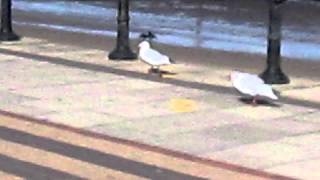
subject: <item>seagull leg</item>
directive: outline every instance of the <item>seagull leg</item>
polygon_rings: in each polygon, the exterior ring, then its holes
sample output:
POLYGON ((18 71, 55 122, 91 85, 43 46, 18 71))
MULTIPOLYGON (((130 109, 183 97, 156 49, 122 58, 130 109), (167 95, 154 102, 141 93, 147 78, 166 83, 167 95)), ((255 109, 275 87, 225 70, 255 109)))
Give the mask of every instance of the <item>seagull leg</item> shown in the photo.
POLYGON ((159 66, 156 66, 155 72, 161 79, 162 77, 162 71, 161 71, 159 66))
POLYGON ((257 106, 258 105, 257 100, 257 96, 254 96, 251 103, 252 106, 257 106))
POLYGON ((157 69, 153 66, 148 70, 148 73, 153 74, 153 73, 157 73, 157 69))
POLYGON ((161 72, 158 66, 152 66, 148 71, 149 74, 159 75, 161 78, 161 75, 162 77, 161 72))

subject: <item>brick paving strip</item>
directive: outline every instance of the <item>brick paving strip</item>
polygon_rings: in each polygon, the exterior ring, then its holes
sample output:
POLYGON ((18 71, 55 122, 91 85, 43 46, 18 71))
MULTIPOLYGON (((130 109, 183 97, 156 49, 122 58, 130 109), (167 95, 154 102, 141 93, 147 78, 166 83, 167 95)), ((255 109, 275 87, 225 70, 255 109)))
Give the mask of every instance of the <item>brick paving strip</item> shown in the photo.
POLYGON ((39 120, 29 117, 0 110, 0 175, 6 179, 20 178, 35 179, 51 178, 66 179, 145 179, 234 179, 291 179, 286 177, 221 162, 194 157, 189 155, 148 145, 95 133, 88 131, 50 122, 39 120))

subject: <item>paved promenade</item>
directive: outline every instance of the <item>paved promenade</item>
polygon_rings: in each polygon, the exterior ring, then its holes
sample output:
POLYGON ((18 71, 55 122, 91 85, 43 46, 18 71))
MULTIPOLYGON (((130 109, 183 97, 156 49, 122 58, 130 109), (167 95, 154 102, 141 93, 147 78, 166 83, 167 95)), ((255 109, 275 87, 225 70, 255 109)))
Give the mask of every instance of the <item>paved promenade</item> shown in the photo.
MULTIPOLYGON (((227 78, 232 69, 227 67, 195 65, 182 62, 163 69, 175 73, 161 78, 147 74, 148 66, 139 61, 127 62, 108 61, 106 51, 52 43, 44 40, 29 38, 25 38, 18 42, 4 43, 0 44, 0 109, 37 118, 43 121, 48 121, 115 137, 185 153, 202 158, 234 164, 267 172, 296 178, 309 179, 320 179, 320 80, 316 78, 308 78, 292 76, 290 85, 274 86, 281 94, 280 100, 274 103, 255 107, 243 103, 227 78)), ((252 73, 260 72, 258 69, 252 73)))

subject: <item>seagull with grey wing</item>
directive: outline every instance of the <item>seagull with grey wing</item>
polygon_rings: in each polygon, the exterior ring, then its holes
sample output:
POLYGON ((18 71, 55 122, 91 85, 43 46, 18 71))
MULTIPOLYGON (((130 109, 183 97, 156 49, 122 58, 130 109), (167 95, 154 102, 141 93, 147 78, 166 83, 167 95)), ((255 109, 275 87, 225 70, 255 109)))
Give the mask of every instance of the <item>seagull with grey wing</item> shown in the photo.
POLYGON ((263 79, 262 79, 258 76, 254 74, 245 73, 243 72, 234 71, 230 74, 230 78, 233 85, 239 92, 247 96, 252 97, 252 101, 251 104, 253 105, 257 105, 257 100, 262 99, 267 99, 278 100, 277 96, 270 85, 264 83, 263 79))
POLYGON ((172 63, 172 62, 168 56, 163 54, 152 48, 149 42, 145 40, 146 41, 142 41, 139 45, 139 57, 142 61, 151 66, 150 70, 149 68, 149 73, 156 73, 160 75, 161 75, 160 66, 173 64, 172 63))

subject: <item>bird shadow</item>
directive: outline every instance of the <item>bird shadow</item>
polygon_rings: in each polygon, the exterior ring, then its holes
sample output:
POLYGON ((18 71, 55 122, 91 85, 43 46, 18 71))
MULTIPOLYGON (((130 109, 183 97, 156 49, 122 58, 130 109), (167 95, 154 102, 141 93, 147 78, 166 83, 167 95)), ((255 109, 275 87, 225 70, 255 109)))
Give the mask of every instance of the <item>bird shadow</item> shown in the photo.
POLYGON ((277 108, 281 107, 281 105, 269 100, 263 99, 258 99, 256 100, 256 104, 254 104, 256 105, 252 104, 253 97, 240 97, 238 100, 243 103, 246 104, 256 106, 263 105, 261 106, 275 107, 279 107, 277 108))
POLYGON ((177 75, 177 73, 172 72, 164 70, 156 69, 149 69, 148 74, 153 75, 155 75, 161 77, 164 75, 177 75))
POLYGON ((177 75, 177 73, 164 70, 160 70, 160 74, 167 75, 177 75))

